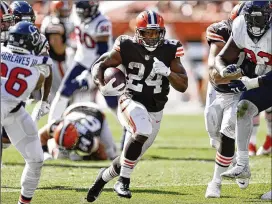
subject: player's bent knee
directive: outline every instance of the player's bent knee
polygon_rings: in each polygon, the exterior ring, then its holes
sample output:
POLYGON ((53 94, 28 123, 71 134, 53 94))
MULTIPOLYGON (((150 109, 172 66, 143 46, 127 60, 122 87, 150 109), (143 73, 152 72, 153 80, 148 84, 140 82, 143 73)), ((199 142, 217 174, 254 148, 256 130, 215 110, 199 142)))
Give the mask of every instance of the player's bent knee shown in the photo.
POLYGON ((243 99, 240 101, 239 102, 237 106, 237 119, 238 119, 251 116, 253 117, 258 114, 258 108, 250 101, 243 99))
POLYGON ((205 112, 205 122, 206 130, 211 134, 216 134, 217 131, 218 133, 219 127, 219 116, 218 118, 216 110, 214 108, 210 108, 209 111, 205 112))
POLYGON ((148 137, 150 134, 151 136, 152 130, 152 125, 150 121, 148 119, 141 117, 141 120, 139 120, 143 122, 137 124, 136 122, 136 130, 134 134, 137 135, 148 137))

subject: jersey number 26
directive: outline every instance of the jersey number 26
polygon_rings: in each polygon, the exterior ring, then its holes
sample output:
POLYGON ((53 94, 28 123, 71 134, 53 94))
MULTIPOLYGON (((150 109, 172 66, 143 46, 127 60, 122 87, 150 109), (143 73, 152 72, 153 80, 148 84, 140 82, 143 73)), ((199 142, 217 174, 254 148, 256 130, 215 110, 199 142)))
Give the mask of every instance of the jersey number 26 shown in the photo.
POLYGON ((25 77, 32 75, 32 73, 30 70, 18 67, 13 68, 10 72, 9 75, 10 76, 7 76, 8 72, 8 67, 5 63, 1 63, 1 77, 3 77, 7 78, 7 80, 5 84, 5 88, 8 93, 16 97, 20 97, 24 92, 27 89, 28 85, 26 81, 24 79, 20 78, 19 79, 19 75, 23 75, 25 77))

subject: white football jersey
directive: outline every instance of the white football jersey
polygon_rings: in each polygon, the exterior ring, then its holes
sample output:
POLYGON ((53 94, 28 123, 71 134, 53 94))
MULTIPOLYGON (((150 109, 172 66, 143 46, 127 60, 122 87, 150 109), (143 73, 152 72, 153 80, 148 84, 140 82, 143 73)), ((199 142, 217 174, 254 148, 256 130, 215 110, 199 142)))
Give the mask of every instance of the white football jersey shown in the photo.
POLYGON ((25 101, 29 96, 36 86, 40 75, 40 70, 35 66, 42 64, 46 64, 52 66, 52 60, 48 57, 41 56, 27 55, 16 54, 6 47, 1 47, 1 102, 5 101, 5 103, 9 102, 11 104, 15 104, 21 101, 25 101))
POLYGON ((99 36, 109 36, 109 40, 108 45, 110 45, 112 33, 112 25, 108 18, 101 14, 94 19, 88 22, 87 19, 83 22, 82 22, 78 19, 75 23, 76 42, 77 46, 77 50, 75 55, 74 60, 87 68, 90 68, 94 62, 99 56, 97 52, 96 38, 99 36))
POLYGON ((238 48, 243 49, 249 59, 257 65, 256 68, 256 74, 261 75, 271 70, 272 66, 272 48, 271 44, 272 32, 272 24, 270 27, 266 32, 260 39, 259 41, 253 41, 248 34, 247 30, 247 26, 243 15, 236 18, 233 23, 232 31, 233 39, 236 44, 238 48))

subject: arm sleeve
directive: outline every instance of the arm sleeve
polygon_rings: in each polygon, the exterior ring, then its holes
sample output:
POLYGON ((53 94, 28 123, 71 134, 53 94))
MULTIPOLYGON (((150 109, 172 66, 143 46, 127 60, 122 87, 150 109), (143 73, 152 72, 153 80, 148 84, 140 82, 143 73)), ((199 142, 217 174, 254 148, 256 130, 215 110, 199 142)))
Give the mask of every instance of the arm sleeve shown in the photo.
POLYGON ((180 57, 182 57, 184 54, 184 49, 182 44, 178 41, 177 43, 177 47, 175 55, 175 58, 180 57))

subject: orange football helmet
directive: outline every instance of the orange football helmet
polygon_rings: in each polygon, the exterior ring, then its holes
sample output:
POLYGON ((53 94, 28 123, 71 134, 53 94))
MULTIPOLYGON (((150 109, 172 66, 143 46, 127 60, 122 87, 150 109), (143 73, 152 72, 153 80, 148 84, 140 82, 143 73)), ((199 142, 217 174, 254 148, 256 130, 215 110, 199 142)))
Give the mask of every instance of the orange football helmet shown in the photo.
POLYGON ((138 43, 144 46, 147 50, 152 51, 154 51, 157 47, 163 43, 165 35, 166 30, 165 32, 164 20, 162 16, 155 12, 150 10, 146 11, 144 11, 139 14, 136 19, 136 31, 135 36, 138 43))
POLYGON ((236 5, 235 6, 232 10, 229 16, 229 19, 233 21, 235 18, 239 16, 242 10, 244 5, 246 2, 241 2, 236 5))
POLYGON ((50 11, 55 14, 62 18, 65 18, 70 16, 72 9, 73 5, 73 1, 71 0, 63 0, 59 1, 52 1, 50 5, 50 11))
POLYGON ((79 138, 79 134, 75 126, 72 122, 65 120, 61 122, 60 122, 58 126, 56 127, 54 131, 53 136, 55 140, 58 145, 67 149, 73 149, 77 143, 77 142, 79 138))

